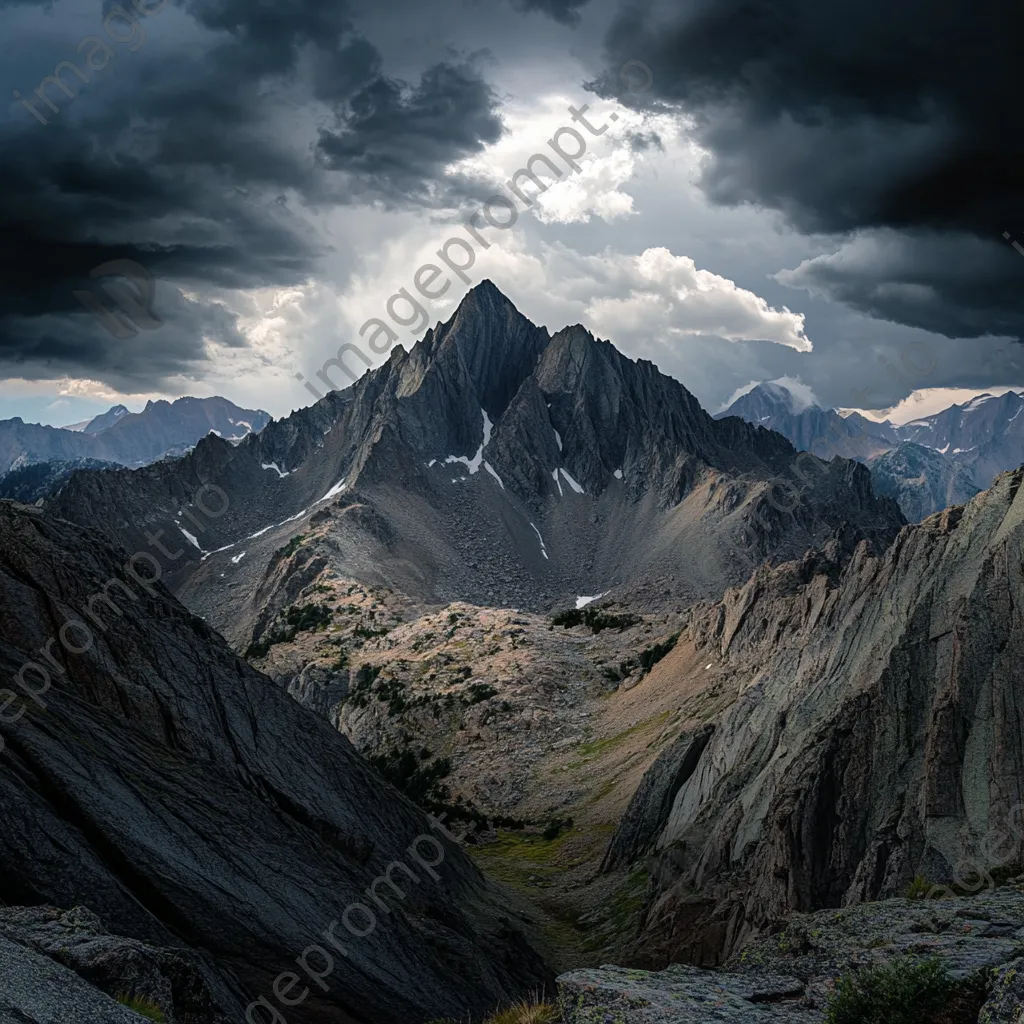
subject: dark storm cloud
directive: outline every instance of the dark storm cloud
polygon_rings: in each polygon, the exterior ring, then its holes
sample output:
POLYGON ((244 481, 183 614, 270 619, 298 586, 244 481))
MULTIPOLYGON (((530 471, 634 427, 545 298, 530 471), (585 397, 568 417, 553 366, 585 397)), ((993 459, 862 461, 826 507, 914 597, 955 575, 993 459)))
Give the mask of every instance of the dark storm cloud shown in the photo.
MULTIPOLYGON (((972 335, 991 332, 1024 333, 1024 261, 1003 240, 1003 232, 1024 237, 1024 185, 1018 76, 1024 7, 1001 0, 845 0, 824 4, 817 0, 651 0, 622 9, 606 38, 614 63, 641 58, 653 72, 652 101, 681 107, 696 116, 699 138, 712 154, 701 181, 710 198, 725 204, 749 202, 781 210, 796 227, 807 232, 883 232, 879 245, 899 248, 898 271, 917 288, 915 300, 895 286, 889 296, 860 264, 848 269, 839 258, 794 275, 794 283, 813 283, 818 291, 878 316, 934 330, 937 324, 972 335), (945 267, 928 252, 928 236, 946 235, 940 248, 956 269, 945 267), (883 234, 890 228, 907 234, 901 243, 883 234)), ((610 74, 593 87, 604 94, 625 92, 610 74)))
POLYGON ((997 247, 981 239, 954 235, 901 233, 886 231, 854 238, 833 255, 818 256, 775 276, 779 282, 826 297, 836 299, 874 318, 914 324, 945 337, 977 337, 985 334, 1015 336, 1021 331, 1021 278, 1013 261, 997 247))
POLYGON ((580 9, 588 4, 589 0, 514 0, 514 6, 518 9, 525 12, 536 11, 547 15, 560 23, 568 25, 576 25, 580 19, 580 9))
MULTIPOLYGON (((67 372, 108 376, 113 366, 151 376, 141 383, 157 384, 161 375, 190 371, 204 358, 203 335, 223 345, 241 343, 222 306, 212 306, 208 317, 181 296, 178 285, 203 296, 208 289, 293 285, 309 279, 325 251, 308 216, 333 205, 381 197, 391 204, 457 203, 462 181, 445 182, 452 195, 433 185, 444 166, 500 137, 496 96, 468 64, 439 63, 409 87, 384 75, 379 51, 353 27, 345 0, 189 0, 140 19, 148 37, 135 53, 112 39, 109 67, 87 71, 87 84, 66 70, 74 96, 50 86, 59 114, 33 95, 35 86, 62 60, 75 58, 84 23, 104 39, 103 21, 114 0, 80 1, 74 31, 61 46, 53 41, 62 23, 33 14, 28 3, 19 5, 19 61, 10 81, 49 118, 45 126, 15 100, 0 118, 5 177, 0 204, 0 360, 48 375, 67 372), (167 314, 165 325, 149 339, 163 345, 159 361, 124 360, 124 347, 83 313, 73 291, 89 286, 89 270, 112 259, 136 260, 161 280, 167 314), (331 125, 318 138, 317 121, 331 125), (61 327, 60 314, 76 316, 61 327)), ((12 3, 0 0, 0 32, 12 3)))
POLYGON ((398 82, 379 77, 350 99, 342 131, 322 131, 318 147, 327 167, 354 174, 362 185, 396 196, 433 195, 446 164, 478 152, 501 137, 503 129, 494 92, 473 68, 441 63, 425 71, 419 86, 411 89, 398 82))
MULTIPOLYGON (((74 310, 28 316, 14 315, 3 318, 5 329, 0 334, 0 359, 11 375, 30 379, 63 375, 102 380, 125 392, 137 391, 140 383, 198 371, 207 360, 206 343, 235 348, 245 346, 245 340, 237 330, 234 316, 219 303, 190 301, 176 288, 158 282, 152 309, 161 322, 158 330, 140 330, 132 335, 114 336, 81 304, 74 310)), ((93 279, 82 281, 82 289, 94 294, 102 306, 113 311, 116 307, 93 279)))

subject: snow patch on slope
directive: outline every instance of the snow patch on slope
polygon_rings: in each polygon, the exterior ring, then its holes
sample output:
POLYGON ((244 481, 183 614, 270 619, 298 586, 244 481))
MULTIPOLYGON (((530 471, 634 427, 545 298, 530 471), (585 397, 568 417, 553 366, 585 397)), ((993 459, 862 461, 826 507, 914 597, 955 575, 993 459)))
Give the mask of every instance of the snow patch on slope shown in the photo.
POLYGON ((549 561, 549 558, 543 538, 540 532, 534 524, 531 521, 530 524, 537 536, 540 543, 542 556, 549 561))
POLYGON ((583 487, 563 468, 561 467, 559 471, 565 480, 574 491, 579 494, 585 494, 583 487))
POLYGON ((199 550, 203 551, 197 537, 185 529, 179 524, 177 524, 180 531, 186 539, 195 547, 199 550))
POLYGON ((489 443, 493 426, 486 411, 481 409, 483 424, 483 440, 474 457, 450 455, 444 460, 445 464, 460 462, 467 466, 470 475, 475 474, 480 468, 483 462, 483 451, 489 443))
POLYGON ((320 498, 313 503, 315 505, 327 501, 341 493, 345 489, 346 483, 346 478, 343 478, 334 485, 320 498))
POLYGON ((499 484, 503 490, 505 489, 503 482, 500 477, 490 464, 490 463, 485 461, 483 464, 485 469, 490 473, 499 484))

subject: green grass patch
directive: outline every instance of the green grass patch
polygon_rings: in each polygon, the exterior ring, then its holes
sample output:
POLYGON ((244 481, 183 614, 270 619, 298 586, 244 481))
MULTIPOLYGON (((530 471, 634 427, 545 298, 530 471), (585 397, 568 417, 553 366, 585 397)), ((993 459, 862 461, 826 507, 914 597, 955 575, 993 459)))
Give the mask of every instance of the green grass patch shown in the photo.
MULTIPOLYGON (((659 724, 665 721, 672 712, 666 711, 649 719, 642 721, 618 734, 608 737, 581 744, 577 751, 583 759, 589 760, 619 745, 630 737, 654 724, 659 724)), ((583 762, 574 762, 571 766, 577 767, 583 762)))
POLYGON ((162 1010, 153 1002, 144 998, 119 994, 116 998, 119 1003, 135 1013, 158 1024, 166 1024, 166 1017, 162 1010))
POLYGON ((275 644, 293 641, 300 631, 317 631, 329 625, 332 620, 332 612, 329 605, 317 602, 313 602, 302 606, 290 606, 280 611, 269 627, 258 640, 254 640, 245 651, 245 658, 264 657, 275 644))
POLYGON ((290 539, 286 545, 280 548, 275 551, 275 557, 287 558, 293 554, 304 542, 307 535, 303 534, 298 534, 290 539))

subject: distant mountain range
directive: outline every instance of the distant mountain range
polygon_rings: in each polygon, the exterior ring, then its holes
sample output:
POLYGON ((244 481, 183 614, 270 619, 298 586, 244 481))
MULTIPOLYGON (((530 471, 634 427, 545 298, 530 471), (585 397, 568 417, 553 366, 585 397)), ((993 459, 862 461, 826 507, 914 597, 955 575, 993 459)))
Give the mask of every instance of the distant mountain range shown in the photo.
POLYGON ((997 474, 1016 467, 1024 461, 1024 396, 1011 390, 1000 396, 983 394, 962 405, 954 405, 938 413, 903 424, 873 421, 857 413, 842 415, 837 410, 820 408, 796 381, 763 382, 739 398, 716 417, 739 416, 749 422, 783 434, 799 448, 829 459, 838 454, 870 465, 878 492, 898 499, 906 517, 916 522, 951 504, 961 504, 990 485, 997 474))
POLYGON ((233 443, 263 429, 272 419, 265 411, 241 409, 223 397, 199 398, 185 397, 172 402, 151 400, 140 413, 132 414, 121 404, 86 422, 63 428, 24 423, 20 417, 0 422, 0 476, 27 465, 55 462, 73 465, 76 460, 92 460, 137 468, 167 456, 182 455, 207 434, 214 433, 233 443))

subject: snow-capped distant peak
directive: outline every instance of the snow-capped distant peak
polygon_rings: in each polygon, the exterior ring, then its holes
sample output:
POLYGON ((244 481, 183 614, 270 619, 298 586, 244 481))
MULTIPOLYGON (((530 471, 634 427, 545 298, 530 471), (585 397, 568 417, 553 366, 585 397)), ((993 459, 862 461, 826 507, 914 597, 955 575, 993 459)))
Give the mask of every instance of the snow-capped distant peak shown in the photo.
POLYGON ((807 409, 820 405, 811 388, 797 378, 782 377, 772 381, 763 382, 759 386, 763 391, 775 399, 785 403, 792 414, 799 414, 807 409))
POLYGON ((986 393, 976 397, 961 407, 963 412, 973 411, 994 398, 996 396, 986 393))
MULTIPOLYGON (((783 406, 791 414, 795 415, 813 407, 822 407, 810 387, 797 378, 781 377, 770 381, 751 382, 739 388, 732 394, 719 411, 720 414, 726 412, 741 399, 747 396, 761 396, 771 405, 783 406)), ((762 423, 771 416, 763 416, 759 418, 762 423)))

